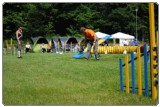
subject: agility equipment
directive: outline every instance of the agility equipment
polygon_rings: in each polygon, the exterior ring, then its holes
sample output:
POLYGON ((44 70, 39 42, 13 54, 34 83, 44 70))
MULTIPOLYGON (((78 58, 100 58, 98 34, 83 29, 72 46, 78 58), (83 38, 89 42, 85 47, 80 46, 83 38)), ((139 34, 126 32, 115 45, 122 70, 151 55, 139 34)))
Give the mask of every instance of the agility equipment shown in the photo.
MULTIPOLYGON (((98 46, 98 53, 101 54, 107 54, 105 53, 110 54, 123 54, 124 51, 127 51, 125 52, 130 53, 134 51, 135 53, 137 50, 137 46, 98 46)), ((94 53, 93 49, 91 49, 91 53, 93 54, 94 53)))
POLYGON ((128 93, 130 93, 130 88, 132 88, 132 93, 136 93, 136 89, 138 89, 138 95, 143 95, 143 89, 144 91, 144 95, 146 96, 150 96, 149 90, 151 93, 152 99, 156 100, 158 97, 158 63, 157 65, 158 59, 157 51, 158 45, 158 31, 156 36, 155 32, 155 28, 154 15, 154 3, 149 3, 149 12, 150 30, 150 48, 147 52, 147 45, 144 45, 143 53, 144 54, 140 53, 140 47, 137 48, 137 56, 135 59, 133 52, 131 55, 131 61, 129 61, 128 60, 128 55, 125 56, 125 64, 122 64, 122 59, 119 60, 120 70, 120 89, 122 92, 125 91, 128 93), (134 64, 134 60, 137 60, 137 86, 136 88, 135 84, 136 79, 134 70, 135 69, 134 64), (141 57, 144 56, 144 72, 142 73, 141 62, 141 57), (132 73, 129 72, 129 66, 128 66, 130 62, 133 64, 131 64, 132 68, 131 71, 132 73), (143 73, 144 75, 143 80, 144 78, 144 85, 142 85, 142 75, 143 73), (150 62, 150 73, 148 70, 148 62, 150 62), (123 67, 125 67, 125 74, 123 74, 123 67), (131 74, 132 79, 129 78, 129 75, 131 74), (130 86, 130 85, 130 80, 132 84, 132 86, 130 86), (149 77, 150 74, 151 79, 147 78, 149 77), (125 85, 124 85, 123 81, 125 80, 125 85), (125 78, 125 79, 123 78, 124 76, 125 78), (150 60, 149 58, 150 55, 150 60), (148 88, 151 87, 150 89, 148 88), (152 84, 149 84, 150 83, 152 84), (125 90, 124 88, 125 87, 125 90))

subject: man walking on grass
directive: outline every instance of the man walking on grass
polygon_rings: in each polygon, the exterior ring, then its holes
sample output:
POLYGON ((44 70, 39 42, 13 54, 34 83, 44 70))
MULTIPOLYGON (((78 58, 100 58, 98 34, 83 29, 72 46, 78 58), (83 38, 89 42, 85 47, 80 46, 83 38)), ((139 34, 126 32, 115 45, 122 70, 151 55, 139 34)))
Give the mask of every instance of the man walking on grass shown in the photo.
POLYGON ((93 46, 94 53, 95 55, 95 59, 98 60, 99 60, 98 53, 98 40, 97 36, 94 31, 90 29, 86 29, 85 27, 81 27, 80 29, 80 33, 81 31, 84 35, 85 39, 84 41, 88 43, 87 46, 87 50, 86 59, 88 60, 89 59, 92 46, 93 46))

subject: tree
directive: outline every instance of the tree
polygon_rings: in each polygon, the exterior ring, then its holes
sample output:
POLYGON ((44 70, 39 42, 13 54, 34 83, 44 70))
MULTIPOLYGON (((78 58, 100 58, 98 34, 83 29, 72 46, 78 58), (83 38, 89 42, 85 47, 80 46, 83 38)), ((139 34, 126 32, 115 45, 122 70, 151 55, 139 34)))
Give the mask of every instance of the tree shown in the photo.
MULTIPOLYGON (((12 37, 16 38, 15 37, 15 32, 17 28, 19 25, 23 26, 25 38, 29 38, 32 36, 48 36, 50 37, 54 35, 58 35, 65 36, 69 35, 72 36, 82 36, 79 31, 80 27, 85 27, 93 29, 96 31, 100 31, 108 34, 112 34, 120 31, 126 33, 133 35, 136 35, 136 14, 135 9, 138 8, 137 17, 137 21, 138 21, 137 25, 138 39, 141 40, 146 40, 149 36, 149 28, 148 3, 5 3, 3 6, 3 38, 6 39, 12 37)), ((158 27, 158 5, 155 4, 155 16, 156 30, 158 27)))

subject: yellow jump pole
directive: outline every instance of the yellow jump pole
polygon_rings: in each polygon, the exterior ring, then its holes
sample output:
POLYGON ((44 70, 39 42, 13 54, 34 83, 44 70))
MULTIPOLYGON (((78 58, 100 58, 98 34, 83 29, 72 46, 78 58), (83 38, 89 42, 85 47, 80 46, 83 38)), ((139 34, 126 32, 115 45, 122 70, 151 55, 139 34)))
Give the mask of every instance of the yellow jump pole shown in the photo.
POLYGON ((155 48, 156 48, 155 37, 156 36, 155 33, 155 28, 154 13, 154 3, 149 3, 149 15, 150 29, 150 65, 151 79, 151 87, 152 99, 157 99, 158 94, 157 87, 155 84, 155 77, 156 79, 155 75, 157 72, 156 68, 154 67, 156 64, 156 60, 155 62, 154 57, 156 57, 156 53, 155 48))
POLYGON ((142 93, 142 78, 140 77, 142 77, 141 64, 141 58, 140 47, 138 47, 137 50, 137 62, 138 72, 137 70, 138 74, 137 72, 138 76, 137 74, 138 82, 137 80, 138 84, 137 82, 138 86, 138 95, 140 95, 141 97, 142 93))
POLYGON ((125 68, 126 80, 126 92, 129 93, 130 93, 129 84, 129 70, 128 66, 129 68, 128 63, 128 55, 126 55, 125 58, 125 68))

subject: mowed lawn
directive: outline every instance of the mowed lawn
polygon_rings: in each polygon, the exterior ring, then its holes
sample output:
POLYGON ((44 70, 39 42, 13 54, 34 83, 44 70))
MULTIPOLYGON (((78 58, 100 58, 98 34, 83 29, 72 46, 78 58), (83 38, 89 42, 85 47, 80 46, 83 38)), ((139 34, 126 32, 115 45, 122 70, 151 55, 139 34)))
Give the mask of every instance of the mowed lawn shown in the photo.
POLYGON ((2 90, 3 88, 2 97, 2 103, 5 105, 78 105, 123 105, 157 105, 158 101, 150 99, 152 97, 139 96, 136 94, 128 94, 124 92, 120 92, 119 71, 119 58, 124 58, 124 55, 120 54, 113 54, 101 55, 99 62, 93 59, 95 58, 93 57, 87 61, 84 58, 80 59, 73 59, 72 57, 75 53, 68 53, 60 55, 61 54, 45 53, 29 53, 27 54, 23 54, 23 58, 19 59, 15 56, 8 55, 4 55, 2 61, 2 81, 2 90))

